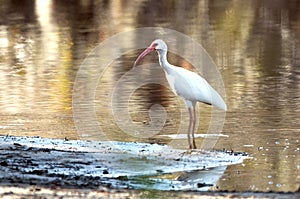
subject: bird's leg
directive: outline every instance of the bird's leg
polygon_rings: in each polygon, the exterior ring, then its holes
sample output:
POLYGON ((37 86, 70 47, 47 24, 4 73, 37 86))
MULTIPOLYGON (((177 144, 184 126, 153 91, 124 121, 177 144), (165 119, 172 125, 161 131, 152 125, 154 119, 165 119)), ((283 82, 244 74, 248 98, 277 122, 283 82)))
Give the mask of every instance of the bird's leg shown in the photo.
POLYGON ((195 132, 196 117, 196 105, 195 107, 196 103, 193 103, 193 113, 192 128, 192 139, 193 149, 194 149, 198 148, 196 146, 194 134, 195 132))
POLYGON ((190 149, 194 148, 192 147, 190 135, 191 133, 192 122, 193 120, 192 107, 188 107, 189 115, 189 124, 188 133, 188 137, 189 149, 190 149))

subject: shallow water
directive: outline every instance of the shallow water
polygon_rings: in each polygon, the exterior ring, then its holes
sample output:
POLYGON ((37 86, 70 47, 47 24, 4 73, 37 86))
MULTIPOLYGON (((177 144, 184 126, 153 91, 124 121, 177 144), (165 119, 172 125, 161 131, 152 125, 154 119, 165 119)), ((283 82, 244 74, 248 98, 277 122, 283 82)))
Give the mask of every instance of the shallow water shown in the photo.
MULTIPOLYGON (((0 106, 1 112, 0 133, 15 135, 38 135, 44 137, 78 139, 85 137, 95 139, 100 139, 165 143, 180 148, 186 147, 188 142, 184 139, 173 140, 160 135, 185 133, 184 128, 178 132, 181 122, 187 122, 186 112, 183 102, 173 94, 169 88, 162 85, 166 83, 162 71, 158 68, 144 68, 145 77, 153 77, 162 84, 148 84, 140 87, 123 103, 128 103, 131 119, 138 125, 148 125, 151 121, 147 110, 154 104, 162 104, 156 110, 161 115, 167 112, 166 121, 160 125, 161 118, 152 118, 158 126, 163 125, 162 131, 143 134, 137 132, 132 134, 124 133, 115 121, 111 105, 111 98, 115 83, 132 68, 133 63, 141 49, 127 49, 126 53, 110 64, 98 80, 94 98, 94 104, 97 121, 106 137, 98 134, 97 127, 92 125, 89 129, 84 129, 87 135, 78 134, 73 118, 72 107, 72 92, 77 72, 86 56, 96 47, 116 33, 142 27, 162 27, 177 30, 191 37, 205 48, 214 61, 221 74, 226 92, 226 101, 228 108, 222 134, 227 136, 220 136, 213 148, 247 152, 254 158, 239 165, 229 166, 217 184, 220 190, 291 191, 298 190, 300 183, 300 145, 299 141, 300 125, 300 90, 299 86, 300 68, 300 5, 298 1, 186 1, 165 1, 158 3, 154 1, 71 1, 12 1, 1 2, 0 33, 0 106)), ((197 134, 207 133, 212 110, 206 105, 200 105, 200 124, 197 134)), ((174 65, 191 66, 178 55, 170 53, 169 59, 174 65)), ((144 63, 148 61, 156 62, 157 57, 154 53, 144 58, 144 63)), ((138 40, 133 37, 127 40, 129 47, 138 40)), ((197 138, 197 142, 200 147, 204 138, 197 138)), ((83 89, 82 97, 89 91, 88 87, 83 89)), ((145 47, 152 41, 145 41, 145 47)))

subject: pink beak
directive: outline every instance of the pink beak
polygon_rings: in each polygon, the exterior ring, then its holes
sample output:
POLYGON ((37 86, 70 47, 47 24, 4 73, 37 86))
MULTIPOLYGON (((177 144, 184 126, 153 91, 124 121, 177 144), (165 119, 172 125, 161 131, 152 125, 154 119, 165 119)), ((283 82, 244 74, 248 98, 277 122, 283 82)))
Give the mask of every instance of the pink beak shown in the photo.
POLYGON ((150 53, 150 52, 155 51, 155 47, 149 46, 151 47, 149 47, 140 54, 134 63, 134 68, 138 62, 145 56, 150 53))

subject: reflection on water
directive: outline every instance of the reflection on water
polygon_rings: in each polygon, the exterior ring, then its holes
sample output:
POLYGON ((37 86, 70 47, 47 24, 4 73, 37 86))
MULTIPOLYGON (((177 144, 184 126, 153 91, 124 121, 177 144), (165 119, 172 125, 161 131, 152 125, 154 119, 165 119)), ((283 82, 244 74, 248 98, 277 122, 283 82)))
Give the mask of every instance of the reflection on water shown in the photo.
MULTIPOLYGON (((171 0, 159 2, 153 1, 66 1, 34 0, 18 1, 11 0, 0 2, 0 107, 1 111, 0 134, 27 135, 37 135, 45 137, 66 138, 78 138, 72 118, 72 88, 79 65, 90 50, 102 41, 115 33, 140 27, 159 26, 174 29, 186 34, 202 44, 210 54, 221 71, 225 85, 229 109, 223 131, 229 138, 220 138, 216 148, 224 148, 249 152, 254 157, 240 165, 229 167, 219 182, 219 188, 225 190, 295 191, 300 185, 300 148, 299 139, 300 90, 299 86, 300 68, 300 5, 298 1, 290 1, 278 0, 274 1, 181 1, 171 0)), ((147 123, 147 109, 153 103, 161 103, 172 116, 165 125, 164 131, 170 132, 177 128, 179 100, 167 89, 158 85, 148 85, 135 92, 130 103, 134 121, 147 123)), ((113 139, 129 140, 114 124, 110 117, 104 117, 110 110, 108 104, 102 103, 101 98, 105 98, 110 91, 109 85, 132 67, 133 60, 137 57, 138 52, 130 52, 119 62, 110 67, 102 81, 106 81, 108 89, 100 88, 96 100, 99 117, 106 126, 105 131, 111 133, 113 139)), ((209 115, 203 114, 200 120, 201 125, 200 132, 205 131, 206 121, 209 115)), ((165 142, 165 140, 155 139, 146 141, 165 142)), ((178 59, 174 58, 172 63, 178 63, 178 59)), ((201 110, 208 108, 200 105, 201 110)), ((151 57, 156 60, 156 54, 151 57)))

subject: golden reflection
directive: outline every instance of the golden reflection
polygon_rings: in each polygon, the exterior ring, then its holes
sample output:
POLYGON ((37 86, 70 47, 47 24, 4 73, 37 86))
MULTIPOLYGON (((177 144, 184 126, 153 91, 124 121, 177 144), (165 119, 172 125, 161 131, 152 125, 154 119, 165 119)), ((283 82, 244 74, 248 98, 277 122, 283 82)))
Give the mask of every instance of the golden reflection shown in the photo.
POLYGON ((72 84, 70 80, 70 70, 72 66, 73 60, 72 49, 73 43, 71 39, 71 33, 69 28, 63 28, 59 27, 54 18, 53 7, 54 9, 53 1, 45 1, 41 0, 36 2, 36 10, 38 17, 39 24, 41 28, 41 45, 45 46, 39 53, 40 58, 42 58, 39 63, 39 64, 43 66, 39 69, 44 71, 42 73, 46 74, 51 67, 56 69, 49 76, 48 93, 49 98, 47 99, 48 103, 48 107, 49 111, 58 111, 62 110, 65 111, 70 112, 71 108, 71 96, 72 84))

